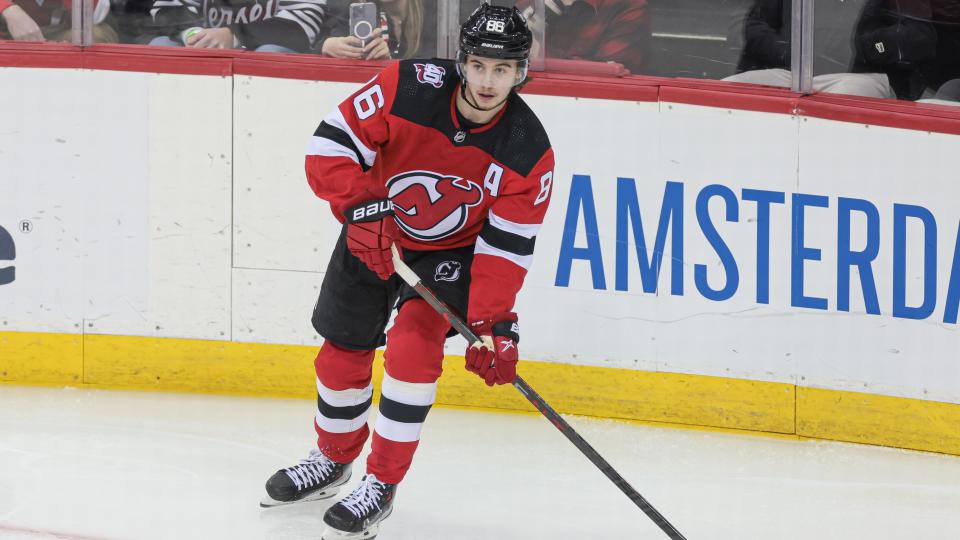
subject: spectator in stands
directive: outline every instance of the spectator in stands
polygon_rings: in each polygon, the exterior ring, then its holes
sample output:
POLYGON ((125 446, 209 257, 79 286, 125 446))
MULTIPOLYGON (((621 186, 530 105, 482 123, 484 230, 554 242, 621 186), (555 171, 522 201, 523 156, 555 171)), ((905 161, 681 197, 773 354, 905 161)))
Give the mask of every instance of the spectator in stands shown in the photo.
MULTIPOLYGON (((71 0, 0 0, 0 40, 33 41, 71 41, 71 0)), ((100 43, 115 43, 119 40, 116 31, 105 22, 110 10, 110 0, 96 0, 93 16, 94 23, 93 34, 94 41, 100 43)))
MULTIPOLYGON (((817 91, 885 98, 917 99, 923 90, 920 67, 933 56, 937 37, 930 22, 930 0, 823 0, 817 3, 814 31, 813 89, 817 91)), ((724 79, 729 81, 789 87, 791 55, 791 0, 755 0, 745 22, 745 44, 736 75, 724 79)))
POLYGON ((437 27, 435 2, 429 12, 425 12, 423 0, 379 0, 375 2, 381 17, 386 23, 386 28, 374 30, 374 38, 364 45, 359 38, 350 35, 349 22, 349 6, 356 0, 327 0, 328 14, 321 37, 316 48, 326 57, 374 60, 417 58, 431 58, 437 55, 436 35, 437 27))
POLYGON ((938 38, 935 58, 925 66, 924 73, 928 89, 924 97, 940 101, 955 102, 960 101, 960 0, 931 0, 932 20, 938 38))
MULTIPOLYGON (((960 78, 954 78, 940 85, 933 97, 934 102, 938 101, 953 102, 960 102, 960 78)), ((927 102, 930 100, 918 100, 921 101, 927 102)))
POLYGON ((164 28, 164 35, 149 40, 150 45, 227 49, 242 48, 264 52, 309 52, 317 39, 325 16, 325 0, 154 0, 151 12, 155 27, 164 28))
MULTIPOLYGON (((576 59, 605 62, 610 61, 620 63, 633 73, 642 73, 647 52, 650 33, 647 0, 545 0, 545 28, 546 56, 553 58, 576 59)), ((543 24, 536 19, 532 0, 521 0, 516 3, 534 29, 543 24)))

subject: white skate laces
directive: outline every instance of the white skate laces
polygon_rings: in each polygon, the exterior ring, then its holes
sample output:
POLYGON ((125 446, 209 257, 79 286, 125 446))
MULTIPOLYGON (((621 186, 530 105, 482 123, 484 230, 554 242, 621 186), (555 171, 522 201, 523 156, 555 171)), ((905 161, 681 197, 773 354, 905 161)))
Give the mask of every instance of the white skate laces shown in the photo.
POLYGON ((315 483, 318 483, 332 473, 336 464, 316 449, 312 449, 308 457, 295 466, 285 470, 286 475, 294 482, 298 490, 311 486, 315 483))
POLYGON ((371 510, 380 508, 379 499, 382 494, 385 484, 377 479, 374 475, 368 474, 363 479, 356 489, 348 496, 341 501, 342 505, 358 518, 362 517, 371 510))

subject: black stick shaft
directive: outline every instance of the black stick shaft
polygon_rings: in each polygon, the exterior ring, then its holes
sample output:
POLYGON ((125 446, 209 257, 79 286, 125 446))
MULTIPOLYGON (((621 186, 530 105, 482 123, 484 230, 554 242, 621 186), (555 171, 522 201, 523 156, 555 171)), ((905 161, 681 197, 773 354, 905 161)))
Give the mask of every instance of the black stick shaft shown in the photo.
MULTIPOLYGON (((514 387, 531 402, 538 411, 544 416, 594 464, 608 478, 632 501, 672 540, 686 540, 684 536, 638 492, 532 388, 518 375, 513 383, 514 387)), ((425 301, 446 318, 453 328, 471 344, 479 342, 479 338, 465 323, 434 295, 432 291, 423 284, 412 270, 403 263, 394 251, 394 264, 398 273, 425 301)))

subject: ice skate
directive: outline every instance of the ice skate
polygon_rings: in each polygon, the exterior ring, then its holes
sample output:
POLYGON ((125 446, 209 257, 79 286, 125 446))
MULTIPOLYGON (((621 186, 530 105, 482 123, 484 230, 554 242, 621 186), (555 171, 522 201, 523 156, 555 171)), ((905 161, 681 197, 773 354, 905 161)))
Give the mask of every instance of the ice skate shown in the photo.
POLYGON ((297 465, 279 470, 266 481, 267 496, 261 501, 260 506, 264 508, 293 503, 329 498, 336 495, 342 485, 349 481, 351 474, 351 464, 339 464, 329 459, 318 450, 313 448, 308 457, 297 465))
POLYGON ((397 485, 385 483, 368 473, 352 493, 328 509, 323 518, 328 527, 322 535, 322 540, 371 540, 377 536, 379 529, 379 524, 391 514, 397 485))

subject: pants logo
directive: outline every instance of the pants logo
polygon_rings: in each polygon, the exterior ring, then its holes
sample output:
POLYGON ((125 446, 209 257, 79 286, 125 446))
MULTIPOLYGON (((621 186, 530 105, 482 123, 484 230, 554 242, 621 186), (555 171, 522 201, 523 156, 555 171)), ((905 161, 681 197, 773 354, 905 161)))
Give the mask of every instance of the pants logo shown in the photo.
POLYGON ((459 279, 461 271, 461 263, 457 261, 443 261, 436 268, 434 281, 443 281, 454 282, 459 279))

